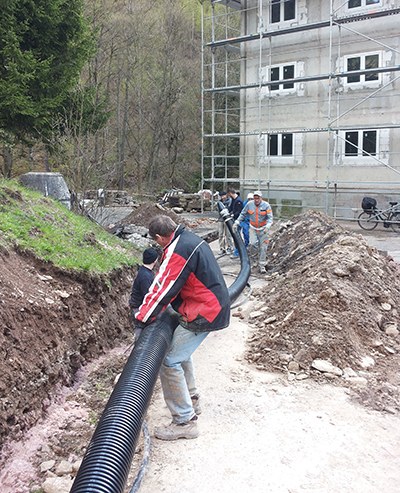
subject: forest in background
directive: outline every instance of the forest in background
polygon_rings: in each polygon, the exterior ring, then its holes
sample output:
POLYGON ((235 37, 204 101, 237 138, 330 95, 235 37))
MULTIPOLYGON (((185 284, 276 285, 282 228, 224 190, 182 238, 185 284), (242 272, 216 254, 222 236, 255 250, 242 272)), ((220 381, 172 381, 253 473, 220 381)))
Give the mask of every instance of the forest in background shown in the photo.
POLYGON ((0 110, 1 172, 3 177, 10 178, 29 171, 55 171, 63 173, 71 189, 78 191, 101 187, 127 189, 137 193, 151 193, 173 187, 194 190, 200 185, 201 147, 201 0, 0 0, 4 14, 0 23, 0 110))

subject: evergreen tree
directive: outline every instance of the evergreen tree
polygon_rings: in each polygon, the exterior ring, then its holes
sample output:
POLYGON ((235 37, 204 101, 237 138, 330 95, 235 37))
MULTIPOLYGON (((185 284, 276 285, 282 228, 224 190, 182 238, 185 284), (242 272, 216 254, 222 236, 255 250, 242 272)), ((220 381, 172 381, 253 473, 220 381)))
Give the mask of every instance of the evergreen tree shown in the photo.
POLYGON ((93 48, 93 38, 83 15, 83 0, 0 0, 0 132, 11 134, 19 140, 23 140, 31 138, 45 140, 53 132, 59 115, 65 113, 65 109, 78 82, 82 68, 91 55, 93 48))

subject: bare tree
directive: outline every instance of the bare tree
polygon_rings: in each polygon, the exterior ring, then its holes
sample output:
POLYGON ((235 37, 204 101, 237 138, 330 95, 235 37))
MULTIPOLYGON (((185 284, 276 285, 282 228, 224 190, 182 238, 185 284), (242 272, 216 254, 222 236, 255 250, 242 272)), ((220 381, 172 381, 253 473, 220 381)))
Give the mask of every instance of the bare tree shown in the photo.
MULTIPOLYGON (((162 189, 175 186, 188 189, 192 187, 193 178, 200 168, 200 37, 197 16, 199 12, 197 0, 86 0, 86 11, 97 37, 95 54, 84 70, 76 99, 57 124, 64 132, 49 144, 48 169, 62 171, 75 191, 83 191, 89 188, 127 187, 133 191, 153 193, 162 189), (91 94, 91 113, 88 109, 87 91, 91 94), (105 112, 109 118, 99 121, 99 116, 105 112)), ((45 155, 41 151, 41 164, 45 155)), ((37 163, 31 160, 29 166, 37 163)))

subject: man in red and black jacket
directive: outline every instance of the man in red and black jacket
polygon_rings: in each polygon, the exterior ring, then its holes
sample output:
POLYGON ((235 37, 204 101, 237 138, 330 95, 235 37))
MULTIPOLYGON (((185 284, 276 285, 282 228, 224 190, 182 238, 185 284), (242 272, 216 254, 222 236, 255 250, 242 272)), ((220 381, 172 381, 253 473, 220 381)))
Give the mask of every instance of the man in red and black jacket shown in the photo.
POLYGON ((135 316, 136 320, 144 326, 154 320, 156 316, 170 304, 180 315, 180 324, 175 331, 170 348, 162 364, 160 375, 165 401, 172 415, 172 423, 168 426, 156 428, 155 435, 158 439, 171 440, 182 438, 196 438, 199 434, 197 426, 197 416, 200 412, 199 399, 193 371, 192 354, 211 331, 222 329, 229 325, 230 317, 230 303, 229 294, 222 273, 210 248, 206 242, 181 225, 177 226, 175 222, 167 216, 158 216, 149 223, 149 234, 163 249, 160 269, 135 316))

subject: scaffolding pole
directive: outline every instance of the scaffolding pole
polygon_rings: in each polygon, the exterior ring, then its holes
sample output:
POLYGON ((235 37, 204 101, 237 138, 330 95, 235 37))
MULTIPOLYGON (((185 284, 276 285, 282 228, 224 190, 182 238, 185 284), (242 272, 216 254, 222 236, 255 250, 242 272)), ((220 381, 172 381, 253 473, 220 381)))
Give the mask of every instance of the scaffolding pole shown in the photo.
MULTIPOLYGON (((400 75, 395 78, 395 73, 400 71, 400 65, 392 62, 383 64, 381 58, 378 66, 353 69, 338 68, 336 60, 341 60, 344 55, 342 29, 350 36, 359 37, 395 54, 400 53, 394 46, 352 27, 367 19, 371 25, 384 17, 400 15, 400 8, 376 8, 350 15, 339 15, 339 11, 347 2, 335 10, 333 0, 326 0, 329 10, 329 19, 273 29, 264 20, 270 11, 271 1, 257 0, 249 8, 247 0, 212 0, 211 5, 211 41, 204 40, 204 3, 202 10, 202 188, 206 183, 226 186, 235 183, 244 189, 254 186, 258 188, 266 187, 270 192, 277 190, 294 194, 309 193, 323 184, 325 196, 323 209, 335 217, 340 209, 341 194, 346 194, 348 188, 357 186, 348 179, 340 179, 346 166, 337 164, 341 145, 352 145, 363 158, 392 172, 397 177, 400 173, 400 168, 389 164, 387 157, 382 158, 364 149, 363 143, 355 145, 342 134, 359 132, 365 139, 365 132, 394 131, 400 128, 400 121, 385 121, 382 116, 375 122, 349 121, 358 109, 368 104, 372 106, 381 98, 394 98, 396 94, 393 88, 400 75), (285 179, 286 191, 278 179, 270 174, 272 162, 269 146, 271 136, 281 136, 285 134, 300 135, 327 134, 325 176, 323 180, 319 177, 301 183, 292 177, 285 179), (275 55, 272 40, 287 36, 293 41, 294 37, 318 30, 322 32, 329 28, 329 70, 324 73, 306 74, 294 73, 294 77, 289 78, 263 77, 272 66, 275 55), (273 89, 280 86, 307 87, 313 83, 318 84, 327 81, 327 110, 325 116, 326 125, 295 126, 292 122, 282 126, 276 121, 276 111, 285 107, 284 99, 276 98, 273 89), (365 90, 355 103, 350 103, 358 95, 348 89, 348 94, 341 88, 349 79, 358 77, 365 81, 378 79, 377 87, 365 90), (256 125, 250 126, 252 103, 257 110, 256 125), (251 160, 256 172, 253 178, 247 178, 247 168, 251 160), (258 80, 250 81, 249 71, 250 61, 258 80), (233 107, 231 98, 240 95, 239 108, 233 107), (231 73, 239 83, 230 83, 231 73), (258 48, 249 48, 253 42, 258 42, 258 48), (204 173, 206 161, 209 166, 209 173, 204 173), (251 29, 249 19, 255 19, 251 29), (206 118, 210 119, 210 125, 205 125, 206 118), (218 169, 223 166, 223 177, 218 169), (254 147, 256 151, 251 151, 250 142, 254 147), (384 82, 385 73, 389 79, 384 82), (240 151, 236 151, 240 142, 240 151), (206 78, 205 69, 209 72, 206 78)), ((370 181, 363 180, 358 188, 363 191, 376 185, 381 195, 393 194, 400 185, 395 179, 392 187, 387 188, 382 180, 370 181)), ((316 106, 325 102, 321 100, 311 102, 316 106)), ((315 121, 321 120, 323 115, 319 114, 315 121)), ((395 155, 391 150, 384 155, 395 155)), ((300 98, 295 104, 301 104, 300 98)))

